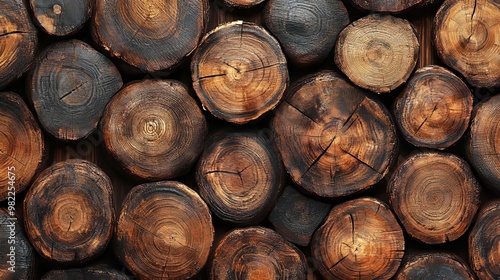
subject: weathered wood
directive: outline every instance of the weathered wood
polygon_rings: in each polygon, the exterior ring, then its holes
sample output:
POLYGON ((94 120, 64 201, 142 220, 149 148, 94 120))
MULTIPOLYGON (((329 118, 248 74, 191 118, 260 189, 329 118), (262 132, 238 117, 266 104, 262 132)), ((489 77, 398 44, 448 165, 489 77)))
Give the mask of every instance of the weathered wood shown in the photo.
POLYGON ((300 66, 307 66, 317 64, 325 60, 335 44, 337 37, 341 30, 349 24, 349 15, 347 10, 340 0, 321 0, 317 1, 301 0, 268 0, 264 13, 265 22, 267 27, 280 42, 287 57, 293 63, 300 66))
POLYGON ((307 271, 306 259, 302 252, 283 238, 283 237, 271 230, 263 227, 247 227, 249 228, 236 229, 228 233, 218 244, 216 248, 211 266, 210 279, 215 280, 240 279, 305 279, 307 271))
POLYGON ((187 87, 180 82, 173 80, 143 80, 130 83, 118 92, 108 105, 102 118, 102 132, 105 146, 111 155, 125 171, 137 177, 149 180, 155 180, 175 178, 186 173, 195 162, 202 150, 207 128, 205 118, 195 101, 188 93, 187 87))
POLYGON ((390 181, 387 189, 391 205, 406 231, 411 236, 427 244, 438 244, 456 240, 467 231, 476 213, 480 203, 480 187, 467 163, 453 154, 432 152, 417 153, 410 157, 397 168, 390 181))
POLYGON ((131 277, 122 272, 106 266, 98 266, 94 267, 80 268, 75 268, 60 270, 52 270, 44 274, 41 280, 85 280, 89 279, 96 280, 131 280, 131 277))
POLYGON ((316 231, 311 242, 312 257, 317 261, 319 270, 326 279, 389 279, 396 273, 404 253, 405 245, 403 232, 391 210, 382 202, 373 198, 359 198, 338 205, 333 208, 324 224, 316 231))
POLYGON ((151 72, 171 68, 179 63, 195 49, 203 33, 208 16, 208 0, 194 0, 186 1, 182 0, 168 1, 159 0, 141 1, 96 0, 95 11, 91 26, 93 40, 100 45, 113 56, 121 59, 131 65, 144 71, 151 72))
POLYGON ((351 4, 352 3, 358 8, 375 12, 385 12, 396 13, 404 11, 415 6, 424 4, 428 2, 432 2, 432 0, 373 0, 368 1, 364 0, 350 0, 351 4))
POLYGON ((226 5, 230 7, 243 8, 249 8, 253 6, 257 5, 263 2, 265 0, 223 0, 223 1, 226 5))
POLYGON ((194 89, 204 106, 215 116, 223 120, 237 124, 243 124, 258 118, 275 107, 279 103, 288 84, 289 79, 286 60, 278 41, 263 28, 253 24, 240 21, 236 21, 219 26, 204 37, 191 62, 191 69, 194 89))
POLYGON ((440 149, 448 148, 461 138, 468 126, 473 106, 473 100, 471 92, 465 83, 458 77, 451 72, 442 67, 433 65, 418 69, 408 82, 406 86, 396 99, 394 109, 394 114, 401 133, 408 142, 418 147, 424 147, 440 149))
POLYGON ((243 225, 256 224, 263 220, 271 210, 283 186, 285 174, 280 157, 270 141, 254 132, 250 131, 240 131, 236 132, 228 132, 215 134, 207 141, 196 171, 196 177, 200 195, 210 207, 213 213, 223 220, 243 225))
POLYGON ((35 23, 44 31, 48 34, 58 36, 65 36, 72 35, 80 31, 91 16, 94 3, 92 0, 30 0, 29 3, 35 19, 35 23))
POLYGON ((33 178, 38 172, 43 164, 46 147, 42 132, 34 116, 20 96, 11 92, 2 92, 0 95, 0 192, 0 200, 5 200, 8 196, 14 197, 16 193, 21 192, 28 187, 33 178))
POLYGON ((434 28, 434 39, 436 48, 439 56, 448 66, 462 74, 470 84, 476 87, 494 87, 500 85, 500 59, 498 43, 499 33, 498 19, 500 18, 500 4, 495 0, 446 0, 440 8, 435 17, 434 28))
POLYGON ((414 255, 408 259, 398 272, 395 279, 397 280, 414 279, 443 279, 466 280, 472 280, 476 278, 464 261, 458 257, 458 256, 446 253, 423 253, 425 254, 414 255))
POLYGON ((121 87, 123 83, 119 72, 110 60, 87 44, 78 40, 70 40, 51 45, 41 53, 30 74, 28 85, 28 92, 42 126, 46 131, 59 140, 76 140, 86 137, 95 130, 102 115, 106 105, 111 98, 121 87))
POLYGON ((356 21, 347 26, 339 35, 335 49, 335 63, 339 68, 352 82, 361 87, 377 93, 390 92, 405 82, 413 71, 417 62, 419 51, 419 44, 416 32, 411 23, 406 20, 389 15, 371 14, 356 21))
POLYGON ((288 240, 301 246, 308 246, 312 236, 328 214, 331 208, 330 204, 315 200, 301 193, 292 186, 287 186, 278 200, 274 208, 268 218, 273 225, 276 231, 288 240))
POLYGON ((271 125, 275 135, 274 139, 280 152, 287 170, 294 182, 310 193, 324 197, 337 197, 352 194, 366 189, 378 182, 387 174, 389 167, 396 155, 397 147, 396 130, 389 113, 383 104, 369 97, 365 91, 353 86, 334 72, 324 71, 306 77, 296 82, 287 93, 287 99, 278 107, 271 125))
POLYGON ((500 95, 496 95, 484 100, 473 108, 470 129, 470 133, 468 136, 468 153, 471 164, 475 169, 483 180, 485 186, 500 194, 500 105, 500 95))
POLYGON ((470 233, 468 241, 468 250, 470 262, 472 269, 480 279, 489 279, 494 280, 500 278, 500 245, 499 241, 500 237, 500 200, 496 199, 483 206, 477 217, 475 224, 470 233))
POLYGON ((134 187, 127 196, 122 207, 116 233, 116 256, 140 279, 188 279, 199 272, 205 264, 208 258, 214 237, 214 231, 211 215, 208 207, 198 194, 183 184, 176 182, 164 181, 144 184, 134 187))
POLYGON ((78 264, 83 263, 96 257, 103 252, 110 240, 113 233, 115 222, 115 213, 111 181, 105 173, 96 165, 87 161, 75 159, 57 163, 43 171, 37 178, 29 190, 24 201, 24 222, 27 236, 37 252, 50 261, 60 264, 78 264))

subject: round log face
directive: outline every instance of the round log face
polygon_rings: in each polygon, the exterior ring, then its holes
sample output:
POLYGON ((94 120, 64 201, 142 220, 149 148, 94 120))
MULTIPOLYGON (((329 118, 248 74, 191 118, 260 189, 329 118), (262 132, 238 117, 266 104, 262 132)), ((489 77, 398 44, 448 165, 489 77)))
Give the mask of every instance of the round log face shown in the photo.
POLYGON ((214 237, 214 231, 211 215, 207 206, 197 193, 181 183, 175 182, 163 181, 144 184, 134 187, 127 196, 122 207, 116 234, 116 250, 118 258, 140 279, 188 279, 198 273, 203 267, 208 258, 214 237))
POLYGON ((354 84, 377 93, 389 92, 398 87, 406 81, 415 67, 418 58, 419 46, 416 32, 410 22, 404 19, 394 17, 389 15, 371 14, 352 23, 341 32, 337 40, 335 51, 335 62, 339 68, 354 84))
POLYGON ((210 273, 210 279, 215 280, 242 279, 253 279, 257 280, 264 279, 306 279, 307 271, 307 265, 305 257, 297 248, 288 242, 280 235, 269 229, 261 227, 248 227, 250 228, 237 229, 230 232, 222 239, 216 247, 210 273))
POLYGON ((435 45, 439 56, 447 65, 461 73, 468 81, 472 85, 476 87, 494 87, 500 85, 500 59, 498 42, 500 41, 500 7, 497 0, 446 0, 436 14, 434 23, 435 45))
POLYGON ((81 30, 89 18, 92 12, 93 1, 89 0, 30 0, 29 2, 37 23, 47 34, 58 36, 65 36, 74 34, 81 30))
POLYGON ((477 211, 480 202, 479 199, 480 187, 467 163, 455 155, 444 153, 420 153, 409 158, 399 166, 390 181, 388 187, 389 199, 395 212, 409 235, 427 244, 438 244, 456 240, 467 231, 477 211))
POLYGON ((218 27, 205 36, 193 57, 191 65, 192 76, 194 89, 204 106, 215 116, 223 120, 237 124, 243 124, 256 119, 273 108, 279 103, 288 84, 288 73, 286 60, 277 40, 273 37, 263 28, 253 24, 240 21, 236 21, 218 27))
POLYGON ((417 70, 408 82, 406 87, 396 99, 394 112, 396 117, 396 121, 405 139, 415 146, 442 149, 446 148, 452 145, 461 138, 463 134, 468 127, 473 105, 473 99, 469 89, 463 81, 451 72, 439 66, 429 66, 417 70))
POLYGON ((416 279, 449 279, 464 280, 477 279, 463 260, 454 255, 443 253, 434 253, 432 254, 422 254, 411 257, 408 260, 401 269, 396 276, 395 280, 416 279))
POLYGON ((287 94, 288 98, 279 106, 271 125, 276 135, 275 140, 286 168, 294 182, 310 193, 324 197, 337 197, 352 194, 368 188, 383 178, 395 156, 397 145, 396 131, 389 114, 383 105, 371 98, 363 91, 353 86, 332 72, 320 72, 298 81, 287 94))
POLYGON ((396 273, 404 253, 404 239, 403 232, 391 210, 382 202, 372 198, 360 198, 346 202, 334 207, 324 223, 315 233, 311 242, 311 249, 312 255, 318 262, 320 272, 327 279, 389 279, 396 273))
POLYGON ((137 177, 149 180, 167 179, 177 177, 187 172, 202 151, 204 140, 207 130, 205 118, 193 98, 189 96, 187 86, 175 80, 144 80, 139 82, 134 82, 124 87, 111 101, 108 105, 102 119, 102 130, 105 146, 109 152, 127 172, 137 177))
POLYGON ((104 172, 92 163, 82 160, 69 160, 54 165, 43 171, 37 178, 28 192, 24 202, 24 213, 26 233, 37 252, 49 260, 62 264, 80 264, 98 256, 105 249, 111 238, 115 223, 115 213, 111 181, 104 172))
POLYGON ((0 187, 0 200, 6 199, 8 195, 9 187, 14 187, 16 192, 21 192, 27 187, 41 167, 43 162, 45 150, 45 145, 42 133, 35 118, 21 97, 14 93, 8 92, 0 93, 0 171, 0 187))

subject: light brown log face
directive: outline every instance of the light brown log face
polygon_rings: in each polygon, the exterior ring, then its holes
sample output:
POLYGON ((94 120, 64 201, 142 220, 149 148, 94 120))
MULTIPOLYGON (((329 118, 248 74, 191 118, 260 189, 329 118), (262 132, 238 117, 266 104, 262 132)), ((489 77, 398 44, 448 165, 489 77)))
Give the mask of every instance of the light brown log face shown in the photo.
POLYGON ((391 210, 382 202, 373 198, 360 198, 340 204, 334 207, 324 223, 315 233, 311 242, 311 249, 312 255, 317 262, 319 270, 326 279, 389 279, 395 274, 401 262, 404 252, 405 245, 403 232, 391 210))
POLYGON ((445 153, 420 153, 409 158, 399 166, 390 181, 388 187, 388 194, 392 207, 409 235, 428 244, 438 244, 456 240, 467 231, 477 211, 480 202, 479 199, 480 187, 467 163, 463 160, 454 155, 445 153))
POLYGON ((500 40, 500 4, 494 0, 446 0, 436 14, 434 24, 434 38, 437 51, 441 59, 450 67, 461 73, 468 81, 472 85, 476 87, 492 87, 500 85, 500 50, 498 45, 500 40))
POLYGON ((38 43, 37 34, 37 30, 31 21, 27 10, 24 4, 23 0, 9 0, 0 2, 0 88, 1 88, 18 78, 28 69, 34 60, 36 48, 38 43))
POLYGON ((4 92, 0 94, 0 195, 0 200, 6 199, 8 195, 9 187, 14 186, 16 192, 20 192, 27 188, 29 184, 42 165, 46 148, 45 145, 42 132, 35 118, 21 97, 15 93, 9 92, 4 92))
POLYGON ((111 238, 115 225, 115 213, 111 181, 102 170, 92 163, 82 160, 69 160, 64 162, 60 162, 43 171, 37 178, 28 192, 24 202, 24 213, 26 233, 37 252, 47 259, 62 264, 80 264, 96 257, 105 249, 111 238))
POLYGON ((265 0, 223 0, 223 2, 227 5, 231 7, 244 8, 248 8, 261 3, 265 0))
POLYGON ((288 242, 280 235, 269 229, 261 227, 250 227, 231 231, 221 240, 215 249, 213 261, 211 266, 210 279, 215 280, 242 279, 254 280, 269 279, 306 279, 307 269, 306 258, 297 248, 288 242))
POLYGON ((424 254, 416 255, 408 259, 406 263, 402 267, 396 276, 395 280, 418 279, 441 279, 472 280, 476 278, 464 261, 455 255, 444 253, 433 253, 431 254, 424 254))
POLYGON ((197 193, 181 183, 175 182, 164 181, 144 184, 134 187, 127 196, 122 207, 116 234, 116 250, 118 258, 140 279, 188 279, 198 273, 203 267, 208 258, 214 237, 211 214, 207 206, 197 193))
POLYGON ((422 0, 372 0, 368 1, 364 0, 350 0, 354 5, 365 10, 377 12, 391 12, 395 13, 403 11, 420 4, 422 4, 430 1, 422 0))
POLYGON ((37 23, 42 29, 42 30, 51 35, 60 36, 66 36, 79 32, 90 17, 94 2, 91 0, 30 0, 29 3, 37 23))
POLYGON ((424 147, 442 149, 449 147, 458 141, 468 127, 473 105, 473 99, 469 89, 465 83, 458 77, 451 72, 439 66, 428 66, 423 68, 418 69, 408 82, 405 88, 395 101, 394 112, 396 117, 396 121, 405 139, 412 144, 418 147, 424 147))
POLYGON ((180 82, 173 80, 144 80, 128 84, 110 101, 102 118, 102 130, 105 146, 109 152, 127 172, 137 177, 149 180, 169 179, 180 176, 187 172, 194 163, 202 150, 207 128, 205 118, 193 98, 189 96, 187 87, 180 82))
POLYGON ((94 41, 110 52, 112 56, 118 57, 129 64, 145 71, 151 72, 170 68, 178 63, 195 49, 204 30, 207 19, 208 5, 208 0, 177 0, 173 1, 153 0, 97 0, 91 28, 94 41))
POLYGON ((192 60, 191 69, 194 89, 204 106, 215 116, 223 120, 237 124, 243 124, 256 119, 273 108, 279 103, 288 84, 288 73, 286 60, 277 40, 264 29, 254 24, 238 21, 219 26, 204 37, 192 60))
POLYGON ((284 182, 284 169, 277 153, 270 142, 254 133, 250 132, 228 132, 215 135, 209 139, 197 167, 196 176, 200 194, 205 200, 216 215, 223 220, 239 224, 257 224, 267 215, 272 208, 284 182))
POLYGON ((354 84, 377 93, 389 92, 398 87, 406 81, 412 72, 417 62, 419 50, 419 44, 416 33, 411 23, 404 19, 394 17, 389 15, 371 14, 352 23, 341 32, 337 40, 335 51, 335 62, 339 68, 354 84))
POLYGON ((484 206, 479 213, 474 226, 469 236, 468 244, 468 248, 470 263, 473 270, 480 279, 489 279, 494 280, 500 278, 500 241, 500 200, 497 199, 484 206))
POLYGON ((336 197, 343 196, 364 190, 378 182, 387 174, 389 166, 395 156, 397 145, 395 126, 383 104, 371 98, 363 91, 353 86, 333 72, 324 71, 304 78, 291 87, 286 100, 279 106, 271 125, 276 137, 274 138, 286 168, 294 182, 310 193, 324 197, 336 197))
POLYGON ((479 104, 474 108, 471 121, 468 151, 471 163, 475 169, 486 183, 485 185, 500 195, 500 95, 495 95, 479 104))
POLYGON ((121 87, 123 83, 119 72, 110 60, 87 44, 78 40, 69 40, 52 45, 43 51, 30 74, 28 90, 36 112, 42 125, 46 131, 59 140, 77 140, 87 136, 95 130, 102 115, 106 105, 111 98, 121 87))

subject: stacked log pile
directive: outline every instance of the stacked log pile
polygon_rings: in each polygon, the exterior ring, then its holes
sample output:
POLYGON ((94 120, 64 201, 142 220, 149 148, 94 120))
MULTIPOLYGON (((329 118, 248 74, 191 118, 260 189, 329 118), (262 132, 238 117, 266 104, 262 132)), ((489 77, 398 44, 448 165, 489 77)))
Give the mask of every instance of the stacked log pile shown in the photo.
POLYGON ((188 0, 0 0, 0 279, 446 279, 500 279, 500 5, 497 0, 188 0))

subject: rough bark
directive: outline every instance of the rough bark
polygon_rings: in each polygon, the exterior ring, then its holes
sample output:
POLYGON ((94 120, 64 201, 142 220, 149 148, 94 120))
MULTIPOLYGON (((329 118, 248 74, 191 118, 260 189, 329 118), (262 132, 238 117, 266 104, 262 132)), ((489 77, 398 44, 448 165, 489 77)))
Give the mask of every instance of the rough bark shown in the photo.
POLYGON ((30 0, 29 3, 35 19, 35 23, 44 31, 48 34, 58 36, 65 36, 72 35, 80 31, 91 16, 94 2, 91 0, 30 0))

